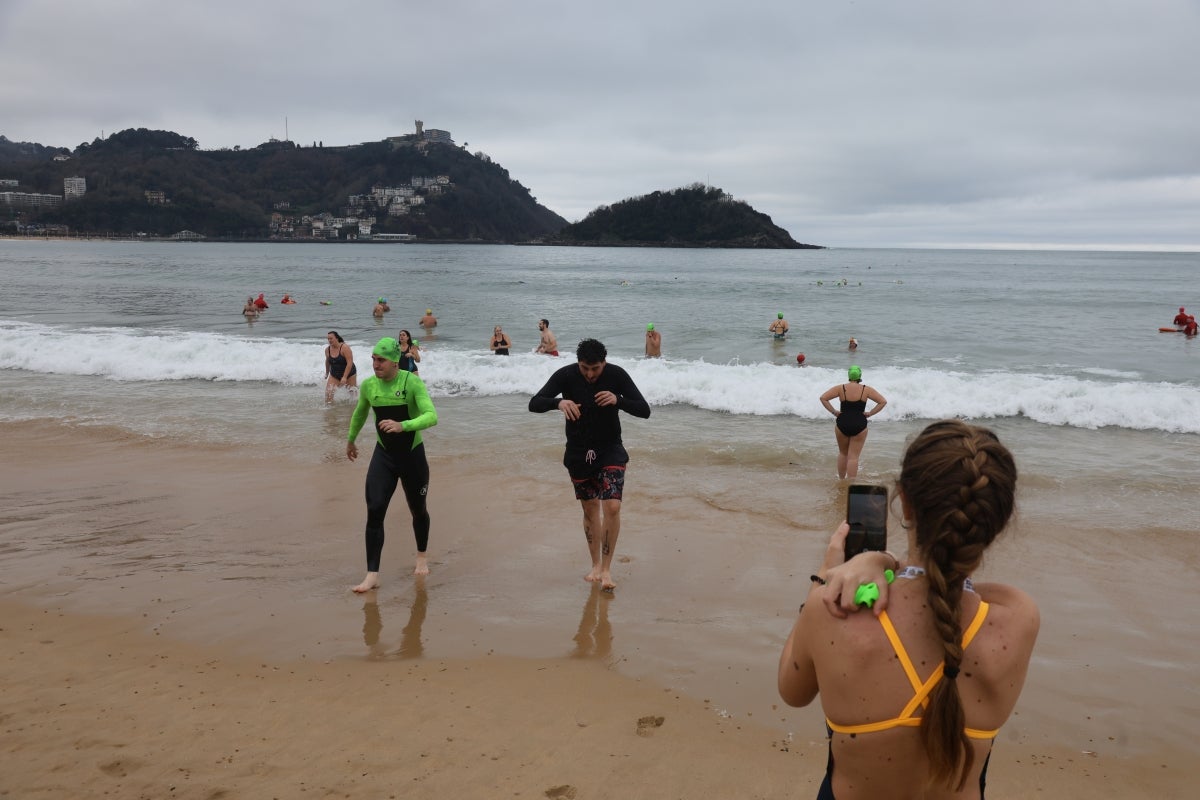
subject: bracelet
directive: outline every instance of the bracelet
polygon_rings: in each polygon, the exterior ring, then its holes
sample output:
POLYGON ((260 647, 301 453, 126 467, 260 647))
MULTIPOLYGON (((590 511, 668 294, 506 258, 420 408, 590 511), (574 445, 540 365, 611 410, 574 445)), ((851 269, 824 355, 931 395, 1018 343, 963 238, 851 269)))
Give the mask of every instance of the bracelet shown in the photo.
POLYGON ((900 562, 898 558, 895 554, 888 550, 883 550, 882 553, 893 559, 894 565, 893 570, 899 570, 900 566, 900 562))
POLYGON ((810 575, 810 582, 823 586, 827 584, 826 580, 815 574, 810 575))

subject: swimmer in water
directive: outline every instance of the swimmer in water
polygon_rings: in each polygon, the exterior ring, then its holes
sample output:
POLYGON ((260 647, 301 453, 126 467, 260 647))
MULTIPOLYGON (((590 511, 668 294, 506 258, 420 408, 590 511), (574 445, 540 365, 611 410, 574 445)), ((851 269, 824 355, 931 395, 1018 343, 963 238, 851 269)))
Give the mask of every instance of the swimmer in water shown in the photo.
POLYGON ((789 330, 789 325, 784 319, 784 312, 778 312, 777 317, 769 326, 768 330, 773 334, 773 338, 777 340, 783 340, 786 336, 789 330))

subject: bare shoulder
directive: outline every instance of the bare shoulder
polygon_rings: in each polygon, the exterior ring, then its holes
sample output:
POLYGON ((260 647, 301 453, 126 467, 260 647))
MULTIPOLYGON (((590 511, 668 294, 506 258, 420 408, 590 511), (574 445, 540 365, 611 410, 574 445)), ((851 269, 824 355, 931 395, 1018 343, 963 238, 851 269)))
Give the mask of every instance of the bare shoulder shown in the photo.
POLYGON ((1040 612, 1036 603, 1030 595, 1022 590, 1009 585, 997 583, 984 583, 974 586, 980 597, 990 605, 989 619, 992 623, 1001 627, 1011 636, 1031 647, 1037 636, 1040 626, 1040 612))

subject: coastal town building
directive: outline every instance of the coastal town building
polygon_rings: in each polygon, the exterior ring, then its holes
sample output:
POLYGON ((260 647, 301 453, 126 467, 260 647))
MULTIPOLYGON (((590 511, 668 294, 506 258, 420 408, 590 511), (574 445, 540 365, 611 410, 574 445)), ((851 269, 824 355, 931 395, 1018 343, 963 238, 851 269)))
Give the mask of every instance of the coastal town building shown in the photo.
POLYGON ((16 207, 48 207, 62 205, 64 196, 50 194, 36 193, 10 192, 0 192, 0 203, 16 207))
POLYGON ((144 193, 145 198, 148 203, 152 205, 165 205, 168 201, 164 191, 158 190, 146 190, 144 193))
POLYGON ((63 178, 64 191, 63 196, 65 201, 68 201, 81 198, 86 194, 87 188, 85 178, 77 176, 63 178))

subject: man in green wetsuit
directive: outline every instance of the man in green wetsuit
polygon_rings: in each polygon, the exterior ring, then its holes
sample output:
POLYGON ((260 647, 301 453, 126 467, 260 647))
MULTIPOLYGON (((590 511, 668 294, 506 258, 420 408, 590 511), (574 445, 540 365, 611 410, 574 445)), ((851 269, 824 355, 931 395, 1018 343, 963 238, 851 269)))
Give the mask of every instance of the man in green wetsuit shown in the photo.
POLYGON ((426 557, 430 520, 426 506, 429 476, 429 470, 420 431, 437 424, 437 413, 423 382, 417 375, 399 368, 401 355, 398 341, 387 336, 378 342, 372 353, 373 376, 366 379, 360 387, 358 403, 351 418, 346 453, 349 460, 354 461, 359 456, 355 440, 366 421, 369 410, 375 410, 376 446, 367 472, 365 490, 367 513, 365 536, 367 563, 367 577, 352 590, 361 594, 378 587, 381 554, 384 542, 384 518, 398 482, 402 487, 411 513, 417 552, 414 574, 421 576, 429 573, 426 557))

